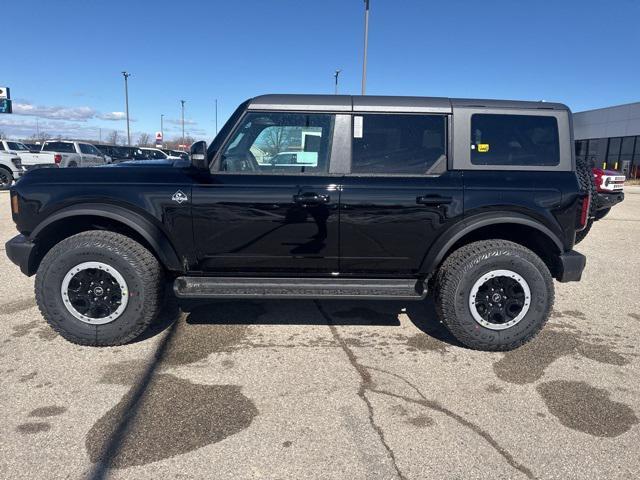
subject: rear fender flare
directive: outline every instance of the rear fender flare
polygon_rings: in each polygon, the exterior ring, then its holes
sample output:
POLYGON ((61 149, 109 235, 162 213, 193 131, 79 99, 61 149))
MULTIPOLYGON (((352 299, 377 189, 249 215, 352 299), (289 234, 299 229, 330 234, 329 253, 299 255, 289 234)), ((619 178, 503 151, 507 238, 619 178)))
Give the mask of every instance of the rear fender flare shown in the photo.
POLYGON ((423 260, 420 270, 420 274, 428 276, 440 265, 448 251, 461 239, 467 235, 481 228, 492 225, 501 224, 515 224, 522 225, 536 229, 550 239, 556 247, 559 255, 565 250, 561 239, 547 227, 540 222, 528 216, 512 212, 491 212, 470 217, 463 220, 449 229, 442 235, 437 240, 429 250, 423 260))

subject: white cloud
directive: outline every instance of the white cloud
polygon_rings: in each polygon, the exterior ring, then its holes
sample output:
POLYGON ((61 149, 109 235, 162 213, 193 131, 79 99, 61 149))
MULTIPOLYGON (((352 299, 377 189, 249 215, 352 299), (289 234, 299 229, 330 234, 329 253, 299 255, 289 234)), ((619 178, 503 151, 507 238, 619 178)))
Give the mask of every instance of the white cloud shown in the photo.
MULTIPOLYGON (((18 101, 13 104, 13 113, 17 115, 30 116, 36 116, 40 118, 59 120, 76 121, 85 121, 93 119, 98 119, 112 121, 119 121, 127 119, 125 112, 110 112, 102 113, 88 106, 75 107, 53 106, 40 106, 24 101, 18 101)), ((130 117, 130 121, 137 121, 130 117)))
MULTIPOLYGON (((168 118, 163 121, 166 123, 177 125, 182 125, 182 120, 180 119, 176 119, 168 118)), ((198 122, 189 119, 185 119, 184 122, 185 125, 197 125, 198 122)))
MULTIPOLYGON (((96 115, 98 119, 115 121, 120 120, 125 120, 126 118, 126 113, 124 112, 109 112, 105 113, 101 113, 96 115)), ((134 120, 130 118, 130 121, 136 121, 134 120)))
POLYGON ((18 115, 37 116, 42 118, 84 121, 95 117, 96 111, 89 107, 38 106, 28 103, 13 103, 13 113, 18 115))

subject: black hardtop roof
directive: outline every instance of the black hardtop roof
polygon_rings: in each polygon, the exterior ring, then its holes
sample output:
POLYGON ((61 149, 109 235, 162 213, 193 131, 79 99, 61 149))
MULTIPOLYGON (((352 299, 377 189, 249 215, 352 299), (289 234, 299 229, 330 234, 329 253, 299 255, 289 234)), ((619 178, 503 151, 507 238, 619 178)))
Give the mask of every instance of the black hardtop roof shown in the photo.
POLYGON ((248 101, 248 110, 283 110, 308 111, 361 112, 426 112, 451 113, 453 108, 475 107, 480 108, 516 109, 570 110, 565 104, 539 101, 527 101, 476 99, 463 99, 440 97, 380 96, 369 95, 365 96, 335 95, 280 94, 268 94, 253 98, 248 101))

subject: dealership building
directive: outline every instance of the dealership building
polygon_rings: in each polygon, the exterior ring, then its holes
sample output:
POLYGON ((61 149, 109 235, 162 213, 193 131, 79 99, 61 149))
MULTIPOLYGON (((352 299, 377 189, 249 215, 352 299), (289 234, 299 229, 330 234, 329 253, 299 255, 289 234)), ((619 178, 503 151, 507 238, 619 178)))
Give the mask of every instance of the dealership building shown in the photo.
POLYGON ((629 178, 640 178, 640 102, 574 113, 573 117, 574 133, 577 158, 585 158, 593 160, 595 166, 622 171, 629 178))

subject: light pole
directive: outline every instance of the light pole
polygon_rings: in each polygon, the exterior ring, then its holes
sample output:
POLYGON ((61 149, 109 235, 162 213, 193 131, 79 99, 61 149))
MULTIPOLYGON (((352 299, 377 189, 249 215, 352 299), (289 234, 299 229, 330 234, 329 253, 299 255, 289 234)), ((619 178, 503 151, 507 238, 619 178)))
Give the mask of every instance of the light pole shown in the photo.
POLYGON ((185 100, 180 100, 181 104, 181 113, 182 133, 182 146, 184 152, 185 146, 185 142, 184 123, 184 108, 185 100))
POLYGON ((161 132, 162 142, 162 146, 164 146, 164 142, 163 127, 163 120, 164 114, 161 114, 161 132))
POLYGON ((218 131, 218 99, 215 99, 215 133, 217 137, 218 131))
POLYGON ((337 69, 334 74, 335 82, 335 95, 338 95, 338 90, 339 76, 341 72, 341 69, 337 69))
POLYGON ((132 75, 131 74, 125 71, 121 71, 124 77, 125 85, 125 93, 126 111, 127 133, 127 145, 130 146, 130 135, 129 116, 128 93, 128 77, 132 75))
POLYGON ((370 0, 364 0, 365 6, 365 18, 364 41, 363 63, 362 84, 362 95, 366 95, 366 87, 367 65, 368 43, 369 17, 370 0))

